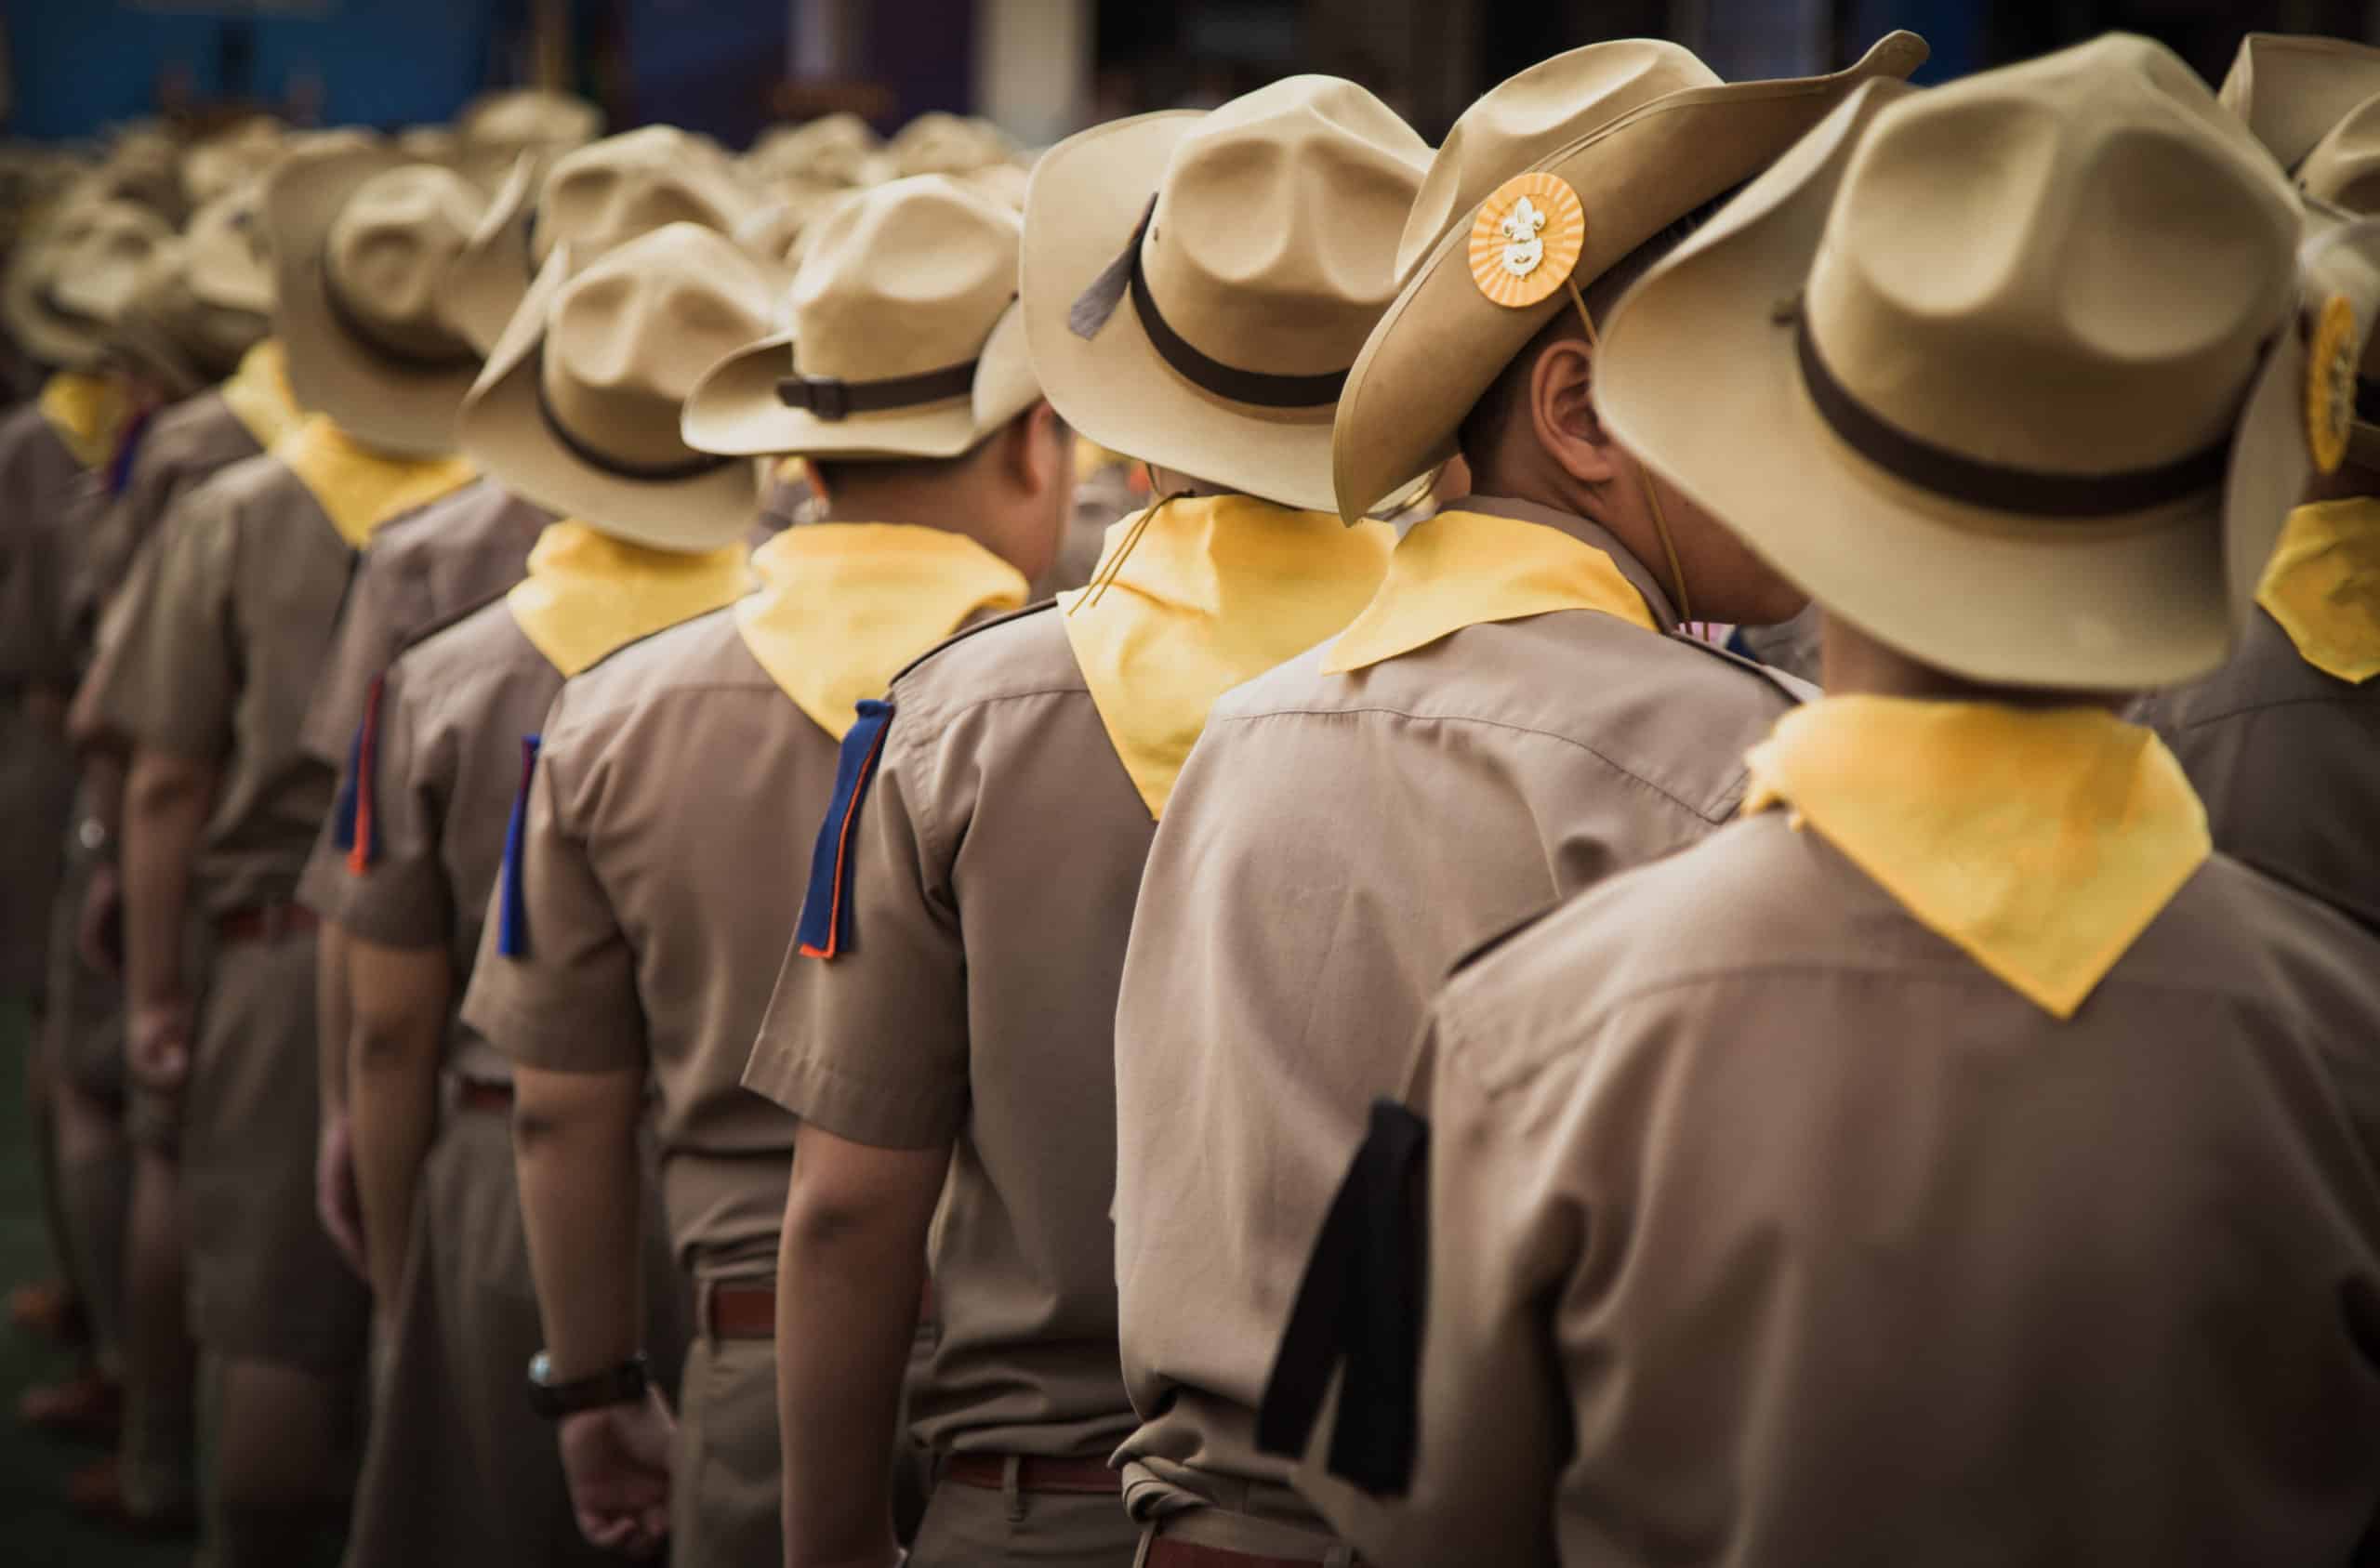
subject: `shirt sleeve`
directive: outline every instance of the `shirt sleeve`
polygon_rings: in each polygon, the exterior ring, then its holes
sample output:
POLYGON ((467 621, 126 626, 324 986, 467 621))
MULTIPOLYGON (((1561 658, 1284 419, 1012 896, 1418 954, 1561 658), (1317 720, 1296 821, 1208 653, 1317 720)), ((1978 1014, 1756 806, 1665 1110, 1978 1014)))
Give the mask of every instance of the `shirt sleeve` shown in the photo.
POLYGON ((135 573, 103 684, 96 693, 99 721, 133 744, 212 761, 230 753, 239 682, 235 631, 238 520, 235 506, 226 498, 200 491, 174 517, 149 570, 135 573))
POLYGON ((747 1070, 745 1085, 830 1134, 859 1143, 891 1148, 933 1148, 955 1140, 968 1112, 970 1059, 964 940, 951 874, 952 853, 936 823, 959 821, 963 801, 940 798, 961 786, 944 784, 945 758, 926 725, 904 718, 896 706, 877 775, 850 828, 849 940, 833 959, 788 955, 747 1070))
POLYGON ((345 863, 350 883, 340 900, 339 919, 355 935, 380 945, 403 948, 443 947, 448 942, 451 906, 441 850, 446 813, 452 797, 455 753, 432 730, 434 695, 408 678, 409 665, 402 658, 385 676, 377 705, 367 702, 364 724, 371 726, 364 777, 359 779, 356 837, 365 850, 360 867, 351 850, 345 863))
POLYGON ((552 716, 548 718, 548 741, 526 771, 524 796, 516 805, 517 827, 497 878, 462 1019, 518 1064, 549 1071, 603 1072, 637 1068, 647 1063, 646 1032, 637 984, 635 955, 591 858, 585 826, 576 814, 571 793, 575 761, 552 716))
POLYGON ((383 675, 409 637, 430 620, 423 584, 397 560, 367 549, 358 569, 338 624, 329 657, 311 696, 299 738, 307 755, 335 768, 344 769, 351 741, 363 718, 372 683, 383 675))

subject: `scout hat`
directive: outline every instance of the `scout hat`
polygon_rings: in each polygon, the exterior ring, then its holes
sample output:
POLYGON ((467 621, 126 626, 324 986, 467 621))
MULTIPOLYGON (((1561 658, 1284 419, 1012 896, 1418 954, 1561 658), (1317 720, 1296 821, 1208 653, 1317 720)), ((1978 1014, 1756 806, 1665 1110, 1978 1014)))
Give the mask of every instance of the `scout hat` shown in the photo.
POLYGON ((1034 364, 1057 411, 1091 441, 1161 467, 1302 509, 1330 509, 1330 414, 1350 366, 1394 291, 1394 246, 1431 156, 1428 145, 1383 103, 1355 84, 1318 74, 1287 78, 1209 112, 1171 112, 1117 121, 1077 134, 1042 155, 1028 185, 1020 288, 1034 364))
POLYGON ((1040 398, 1015 305, 1019 224, 1016 217, 946 177, 925 176, 888 183, 850 196, 823 219, 790 289, 790 328, 753 343, 712 368, 688 402, 684 428, 690 445, 719 454, 945 457, 965 453, 1040 398))
POLYGON ((562 155, 545 171, 526 158, 516 163, 470 240, 448 289, 448 319, 470 340, 486 348, 501 334, 540 268, 558 244, 567 243, 584 264, 605 251, 671 222, 691 222, 726 233, 753 203, 713 144, 672 126, 653 125, 597 141, 562 155))
POLYGON ((1905 77, 1926 59, 1926 45, 1913 33, 1892 33, 1846 71, 1820 77, 1725 84, 1688 50, 1665 41, 1633 40, 1587 46, 1540 63, 1491 90, 1460 118, 1439 152, 1405 224, 1395 263, 1403 287, 1355 362, 1336 414, 1333 485, 1341 516, 1356 521, 1400 486, 1454 455, 1459 425, 1522 349, 1599 275, 1665 229, 1767 165, 1864 79, 1905 77), (1517 242, 1501 231, 1507 219, 1545 225, 1517 242), (1525 274, 1506 269, 1505 244, 1530 266, 1525 274))
POLYGON ((2294 171, 2320 139, 2357 105, 2380 91, 2380 49, 2335 38, 2252 33, 2244 38, 2220 89, 2219 101, 2246 125, 2285 169, 2294 171))
POLYGON ((264 214, 264 183, 258 179, 238 187, 208 203, 194 213, 184 234, 187 282, 194 296, 205 304, 269 316, 274 305, 274 288, 264 214))
POLYGON ((575 248, 556 250, 494 351, 463 412, 464 446, 500 484, 542 507, 632 543, 679 551, 706 551, 731 543, 752 525, 758 510, 758 475, 752 464, 694 451, 679 439, 681 408, 702 372, 721 357, 770 331, 784 279, 715 231, 676 222, 574 269, 575 248))
POLYGON ((1014 142, 992 122, 977 117, 963 117, 942 112, 929 112, 911 120, 884 146, 883 156, 892 178, 931 173, 965 174, 1011 158, 1015 151, 1014 142))
POLYGON ((534 149, 561 152, 583 146, 601 135, 603 113, 595 105, 575 96, 541 88, 497 90, 476 99, 458 116, 456 128, 464 142, 512 152, 534 149))
POLYGON ((192 147, 182 157, 180 173, 183 187, 192 207, 200 207, 269 173, 284 152, 286 135, 284 127, 269 115, 254 115, 192 147))
POLYGON ((227 378, 237 369, 243 357, 271 328, 265 312, 224 308, 201 299, 192 286, 195 249, 185 242, 160 246, 139 269, 133 287, 103 336, 107 350, 135 362, 167 389, 167 401, 179 401, 227 378))
POLYGON ((1894 101, 1872 86, 1847 104, 1635 287, 1604 334, 1598 403, 1616 436, 1728 525, 1829 610, 1917 659, 1975 680, 2053 689, 2135 690, 2193 678, 2226 658, 2280 528, 2309 472, 2307 359, 2296 325, 2299 211, 2284 179, 2179 59, 2148 39, 2116 35, 1894 101))
POLYGON ((742 162, 747 172, 767 184, 790 179, 827 187, 843 187, 861 183, 869 157, 880 148, 880 140, 865 120, 848 112, 840 112, 795 125, 776 125, 763 133, 742 162))
POLYGON ((9 332, 28 353, 46 364, 79 369, 94 363, 102 350, 104 331, 130 296, 143 264, 174 238, 172 227, 151 208, 122 200, 69 201, 25 244, 11 267, 0 308, 9 332))
POLYGON ((324 412, 360 442, 395 455, 428 457, 454 450, 454 417, 480 368, 478 352, 445 323, 440 306, 455 259, 484 210, 483 198, 459 176, 437 165, 406 162, 392 145, 377 141, 361 148, 336 145, 295 154, 270 179, 265 199, 277 287, 275 327, 284 345, 291 389, 300 407, 324 412))

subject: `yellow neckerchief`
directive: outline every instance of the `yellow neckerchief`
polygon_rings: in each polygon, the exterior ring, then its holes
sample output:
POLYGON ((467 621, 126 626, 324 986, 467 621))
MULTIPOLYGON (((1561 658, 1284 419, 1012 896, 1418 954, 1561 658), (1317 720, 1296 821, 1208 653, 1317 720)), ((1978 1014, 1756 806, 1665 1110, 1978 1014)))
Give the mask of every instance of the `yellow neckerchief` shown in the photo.
POLYGON ((763 586, 735 606, 736 621, 746 646, 773 680, 803 713, 840 742, 853 723, 858 701, 882 696, 894 675, 983 609, 1013 609, 1025 603, 1028 582, 1017 569, 972 539, 938 529, 888 524, 817 523, 792 527, 766 542, 751 557, 763 586))
POLYGON ((460 455, 436 459, 403 458, 377 452, 359 444, 325 414, 307 415, 271 448, 271 453, 295 473, 350 547, 361 549, 381 524, 454 491, 476 478, 475 465, 460 455))
POLYGON ((2204 810, 2171 753, 2152 732, 2092 707, 2029 711, 1984 704, 1842 695, 1819 700, 1786 714, 1768 739, 1752 750, 1745 815, 1783 804, 1875 881, 1913 916, 2044 1010, 2067 1019, 2208 856, 2212 848, 2204 810))
POLYGON ((2338 679, 2359 684, 2380 674, 2380 499, 2359 497, 2299 507, 2292 512, 2259 587, 2258 603, 2280 624, 2307 663, 2338 679))
POLYGON ((266 338, 249 349, 233 375, 220 384, 218 390, 226 405, 261 447, 270 450, 303 418, 287 383, 284 349, 277 338, 266 338))
POLYGON ((1547 523, 1452 508, 1416 523, 1396 545, 1380 590, 1338 640, 1322 667, 1325 674, 1345 674, 1415 651, 1466 626, 1574 609, 1595 610, 1654 632, 1659 629, 1647 603, 1607 552, 1547 523))
POLYGON ((528 558, 526 576, 506 596, 510 612, 524 636, 565 678, 575 675, 631 641, 731 602, 750 589, 747 546, 741 543, 700 554, 667 551, 615 539, 574 520, 547 525, 528 558))
POLYGON ((1395 536, 1382 523, 1345 528, 1334 515, 1292 510, 1250 496, 1230 494, 1170 499, 1112 526, 1092 586, 1059 596, 1066 636, 1115 750, 1153 817, 1160 817, 1174 783, 1216 697, 1338 632, 1363 607, 1382 579, 1395 536))
POLYGON ((38 397, 43 416, 79 466, 87 470, 103 470, 112 463, 132 411, 122 389, 112 377, 83 372, 58 372, 47 378, 38 397))

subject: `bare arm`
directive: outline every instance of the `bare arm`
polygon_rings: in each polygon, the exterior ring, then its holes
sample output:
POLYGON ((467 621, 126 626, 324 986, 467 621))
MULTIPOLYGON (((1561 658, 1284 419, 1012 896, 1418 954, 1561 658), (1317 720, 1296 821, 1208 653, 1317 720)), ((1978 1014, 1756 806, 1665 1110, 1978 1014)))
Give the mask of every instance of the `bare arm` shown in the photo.
POLYGON ((317 945, 316 997, 321 1119, 325 1127, 347 1114, 349 1107, 349 1059, 355 1025, 350 991, 350 940, 343 924, 327 920, 322 925, 317 945))
POLYGON ((641 1194, 637 1140, 645 1084, 641 1070, 574 1073, 515 1068, 514 1142, 522 1215, 554 1377, 564 1381, 605 1370, 638 1351, 642 1334, 641 1194))
POLYGON ((213 764, 143 746, 135 751, 126 788, 124 837, 125 933, 129 1011, 126 1049, 133 1072, 162 1087, 177 1086, 187 1074, 191 1000, 182 963, 192 866, 218 782, 213 764))
POLYGON ((350 937, 345 942, 353 1010, 350 1061, 354 1162, 370 1282, 383 1304, 396 1300, 410 1237, 412 1209, 420 1170, 435 1132, 440 1066, 453 986, 452 964, 444 949, 390 947, 350 937))
POLYGON ((898 1561, 884 1456, 892 1450, 901 1383, 910 1352, 924 1278, 927 1233, 948 1165, 949 1149, 892 1150, 853 1143, 805 1125, 800 1133, 781 1243, 777 1318, 779 1410, 783 1445, 785 1537, 788 1568, 879 1568, 898 1561))

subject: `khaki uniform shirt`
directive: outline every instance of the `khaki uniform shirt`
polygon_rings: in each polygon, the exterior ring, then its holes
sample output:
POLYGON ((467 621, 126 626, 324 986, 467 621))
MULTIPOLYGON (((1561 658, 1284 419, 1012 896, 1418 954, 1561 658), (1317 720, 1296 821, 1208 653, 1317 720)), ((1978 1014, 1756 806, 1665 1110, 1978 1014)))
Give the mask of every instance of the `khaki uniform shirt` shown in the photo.
POLYGON ((124 489, 93 522, 71 593, 77 615, 92 620, 126 583, 134 560, 157 532, 174 503, 201 481, 231 465, 258 455, 264 450, 218 391, 208 390, 156 413, 142 432, 124 489))
POLYGON ((746 649, 731 609, 713 612, 628 646, 566 683, 545 721, 528 799, 521 862, 525 954, 502 956, 499 922, 490 916, 462 1017, 514 1061, 542 1070, 603 1072, 650 1067, 662 1097, 655 1122, 671 1238, 681 1261, 697 1271, 726 1270, 776 1254, 796 1122, 739 1084, 800 909, 814 824, 833 790, 837 743, 795 708, 746 649))
MULTIPOLYGON (((1322 674, 1326 645, 1220 700, 1171 798, 1144 879, 1117 1020, 1119 1152, 1116 1211, 1124 1367, 1144 1424, 1125 1443, 1129 1503, 1144 1518, 1198 1500, 1302 1522, 1312 1515, 1287 1488, 1289 1463, 1256 1451, 1254 1415, 1309 1250, 1375 1097, 1398 1094, 1428 1001, 1461 954, 1558 898, 1699 841, 1732 818, 1746 789, 1745 753, 1797 699, 1778 678, 1700 643, 1583 609, 1471 626, 1412 652, 1342 676, 1322 674)), ((1662 626, 1674 619, 1657 582, 1602 528, 1532 506, 1472 497, 1461 506, 1557 527, 1608 554, 1662 626)))
POLYGON ((920 661, 896 680, 873 784, 852 829, 851 951, 831 962, 789 957, 746 1081, 800 1117, 844 1140, 885 1148, 956 1148, 929 1248, 940 1337, 929 1377, 912 1394, 911 1416, 919 1439, 935 1450, 1104 1458, 1133 1424, 1117 1361, 1114 1257, 1108 1216, 1115 1166, 1114 1004, 1134 900, 1155 824, 1112 747, 1053 606, 990 622, 920 661))
POLYGON ((103 666, 95 702, 100 723, 136 744, 216 763, 222 770, 194 868, 194 901, 210 916, 288 900, 332 798, 334 774, 299 746, 299 729, 315 679, 330 646, 355 556, 296 474, 270 455, 232 466, 191 493, 156 545, 153 569, 136 573, 113 658, 103 666))
POLYGON ((2225 668, 2201 681, 2145 698, 2132 715, 2163 737, 2205 803, 2215 841, 2222 850, 2347 913, 2372 929, 2380 932, 2380 679, 2351 685, 2307 664, 2280 626, 2261 609, 2253 615, 2241 646, 2225 668))
MULTIPOLYGON (((524 635, 500 598, 426 638, 400 655, 385 676, 377 730, 371 807, 374 855, 361 875, 343 867, 319 911, 365 941, 394 948, 444 948, 453 965, 455 996, 465 995, 478 955, 491 893, 496 885, 512 806, 522 779, 523 738, 536 734, 564 679, 524 635)), ((457 1022, 449 1045, 450 1064, 473 1080, 509 1081, 509 1062, 473 1030, 457 1022)), ((318 859, 308 867, 308 892, 316 892, 318 859)))
POLYGON ((56 546, 52 520, 85 472, 34 402, 27 403, 0 417, 0 692, 13 693, 15 689, 31 681, 63 682, 72 677, 58 634, 67 616, 58 595, 59 573, 52 569, 56 546))
POLYGON ((1385 1506, 1302 1471, 1335 1524, 1379 1563, 2347 1563, 2380 1510, 2380 945, 2329 911, 2217 854, 2195 874, 2066 1023, 2054 1020, 1915 920, 1829 845, 1774 810, 1572 903, 1468 964, 1435 1007, 1416 1100, 1429 1119, 1430 1228, 1417 1464, 1408 1499, 1385 1506))

